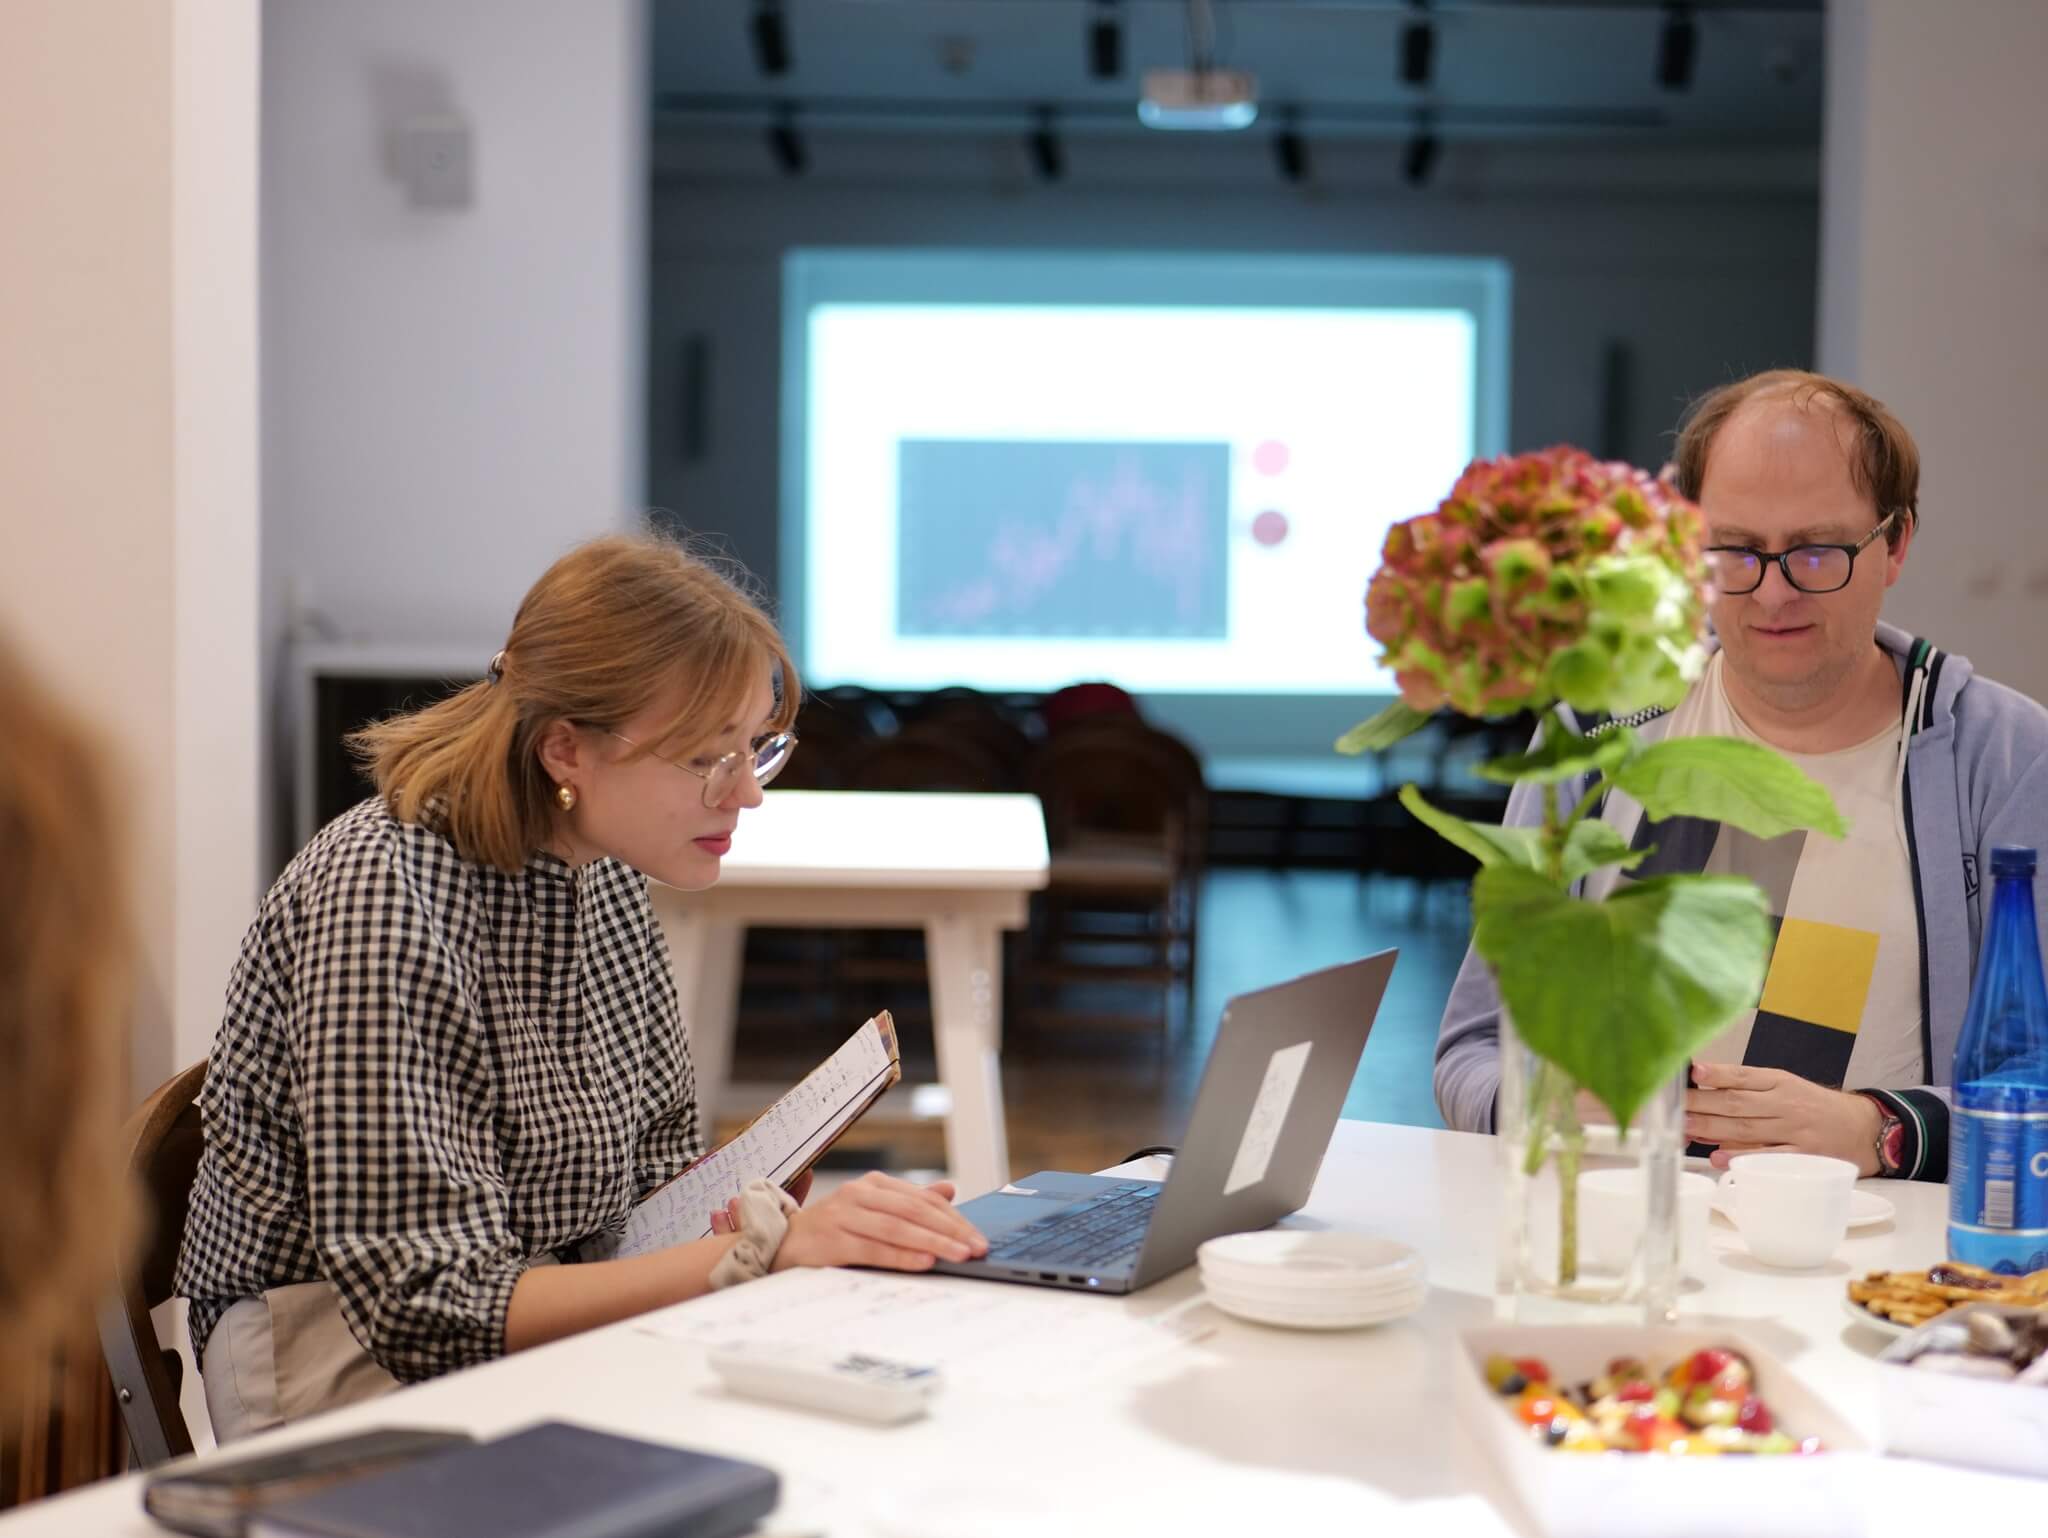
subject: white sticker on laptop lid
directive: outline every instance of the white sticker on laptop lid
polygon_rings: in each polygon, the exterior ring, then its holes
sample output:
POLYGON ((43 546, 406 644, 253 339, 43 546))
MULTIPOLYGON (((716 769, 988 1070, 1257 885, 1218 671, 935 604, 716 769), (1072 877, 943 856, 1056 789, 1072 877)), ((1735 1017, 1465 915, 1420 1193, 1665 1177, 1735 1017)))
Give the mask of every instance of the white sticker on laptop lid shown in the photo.
POLYGON ((1259 1183, 1265 1176, 1310 1055, 1312 1042, 1303 1042, 1275 1052, 1269 1062, 1223 1191, 1226 1196, 1259 1183))

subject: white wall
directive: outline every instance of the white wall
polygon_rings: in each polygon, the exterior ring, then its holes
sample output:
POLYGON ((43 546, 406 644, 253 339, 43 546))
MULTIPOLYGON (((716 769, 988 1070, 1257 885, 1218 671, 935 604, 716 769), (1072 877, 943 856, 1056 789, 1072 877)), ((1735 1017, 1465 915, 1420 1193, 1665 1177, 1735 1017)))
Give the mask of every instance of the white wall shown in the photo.
POLYGON ((1971 658, 1981 671, 2039 698, 2048 698, 2048 539, 2035 456, 2048 403, 2048 102, 2039 77, 2048 55, 2048 7, 2037 0, 1977 0, 1935 7, 1920 0, 1834 0, 1830 7, 1820 366, 1854 380, 1886 401, 1914 434, 1923 453, 1923 531, 1887 611, 1890 617, 1971 658))
POLYGON ((1812 152, 1663 153, 1593 147, 1449 145, 1434 185, 1414 190, 1397 181, 1398 142, 1315 146, 1316 182, 1304 190, 1279 183, 1266 139, 1170 146, 1106 139, 1072 146, 1070 180, 1048 188, 1032 181, 1014 147, 955 136, 814 145, 814 174, 795 181, 775 175, 757 133, 722 134, 676 135, 657 146, 649 367, 649 498, 697 531, 720 534, 766 582, 777 578, 780 255, 795 244, 1500 255, 1514 268, 1509 434, 1517 449, 1564 441, 1604 448, 1603 354, 1610 343, 1624 344, 1630 361, 1615 448, 1640 462, 1660 463, 1683 403, 1699 391, 1754 368, 1812 361, 1818 169, 1812 152), (715 360, 708 455, 693 465, 680 459, 682 338, 708 337, 715 360))
POLYGON ((645 20, 639 0, 267 0, 264 57, 266 666, 283 742, 292 726, 281 642, 288 631, 368 642, 453 641, 475 650, 478 669, 503 640, 519 598, 550 561, 578 539, 628 525, 642 508, 641 298, 644 286, 645 20), (469 126, 474 162, 473 197, 464 208, 415 208, 386 162, 390 129, 417 114, 453 116, 469 126))
POLYGON ((0 20, 0 198, 8 225, 0 246, 0 515, 0 631, 107 738, 129 826, 124 882, 136 922, 143 963, 132 1063, 138 1093, 205 1052, 217 1024, 223 985, 257 892, 256 503, 256 0, 16 0, 0 20))

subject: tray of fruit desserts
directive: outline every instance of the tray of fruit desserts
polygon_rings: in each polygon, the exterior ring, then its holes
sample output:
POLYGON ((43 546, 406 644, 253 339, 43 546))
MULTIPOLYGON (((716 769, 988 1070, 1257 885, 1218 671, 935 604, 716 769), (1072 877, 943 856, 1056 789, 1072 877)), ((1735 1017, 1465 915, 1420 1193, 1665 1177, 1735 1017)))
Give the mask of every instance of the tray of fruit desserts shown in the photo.
POLYGON ((1845 1419, 1756 1340, 1738 1331, 1677 1328, 1523 1327, 1505 1325, 1462 1332, 1454 1350, 1454 1396, 1479 1449, 1498 1467, 1541 1532, 1574 1538, 1640 1538, 1645 1512, 1656 1511, 1659 1538, 1728 1538, 1732 1535, 1799 1533, 1814 1538, 1852 1538, 1867 1531, 1862 1477, 1871 1446, 1845 1419))
POLYGON ((2048 1268, 2023 1275, 1998 1273, 1962 1262, 1946 1261, 1920 1271, 1874 1271, 1847 1284, 1846 1308, 1852 1320, 1898 1337, 1952 1310, 1978 1303, 2048 1310, 2048 1268))
POLYGON ((1891 1452, 2048 1478, 2048 1311, 1973 1302, 1943 1313, 1894 1343, 1880 1356, 1880 1411, 1885 1448, 1891 1452))

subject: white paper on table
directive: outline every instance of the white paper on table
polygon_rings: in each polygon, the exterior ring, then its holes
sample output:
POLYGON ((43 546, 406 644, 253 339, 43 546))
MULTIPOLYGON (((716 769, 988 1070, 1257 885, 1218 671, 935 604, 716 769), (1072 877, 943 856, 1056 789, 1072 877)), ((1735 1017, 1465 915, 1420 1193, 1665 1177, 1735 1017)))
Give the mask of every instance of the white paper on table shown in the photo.
POLYGON ((939 1369, 949 1390, 979 1391, 1007 1398, 1067 1398, 1079 1384, 1116 1375, 1153 1356, 1212 1334, 1219 1320, 1199 1297, 1156 1314, 1141 1314, 1110 1299, 954 1277, 830 1269, 797 1269, 776 1274, 648 1316, 639 1325, 650 1334, 710 1347, 739 1342, 797 1344, 838 1352, 857 1352, 939 1369))
POLYGON ((877 1019, 870 1019, 846 1043, 752 1122, 743 1132, 656 1190, 631 1210, 622 1237, 594 1239, 582 1247, 583 1260, 626 1258, 711 1235, 711 1217, 752 1180, 766 1178, 780 1185, 804 1168, 871 1104, 875 1095, 895 1071, 896 1059, 877 1019))

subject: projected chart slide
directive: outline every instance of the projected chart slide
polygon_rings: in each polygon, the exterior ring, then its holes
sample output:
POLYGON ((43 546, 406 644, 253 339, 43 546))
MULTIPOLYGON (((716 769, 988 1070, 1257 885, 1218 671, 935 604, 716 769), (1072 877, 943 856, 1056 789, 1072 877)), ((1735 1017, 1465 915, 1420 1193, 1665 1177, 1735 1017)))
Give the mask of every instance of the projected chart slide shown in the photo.
POLYGON ((1158 640, 1223 638, 1229 628, 1228 539, 1231 451, 1229 443, 904 439, 899 445, 897 629, 900 635, 1158 640))
POLYGON ((1483 274, 1452 263, 1285 258, 1177 260, 1162 256, 848 252, 791 257, 786 387, 799 408, 784 429, 784 592, 808 682, 902 689, 1052 690, 1078 679, 1107 678, 1134 692, 1264 700, 1277 695, 1355 695, 1389 686, 1364 627, 1364 591, 1390 523, 1434 506, 1478 447, 1482 364, 1492 369, 1504 305, 1483 274))

